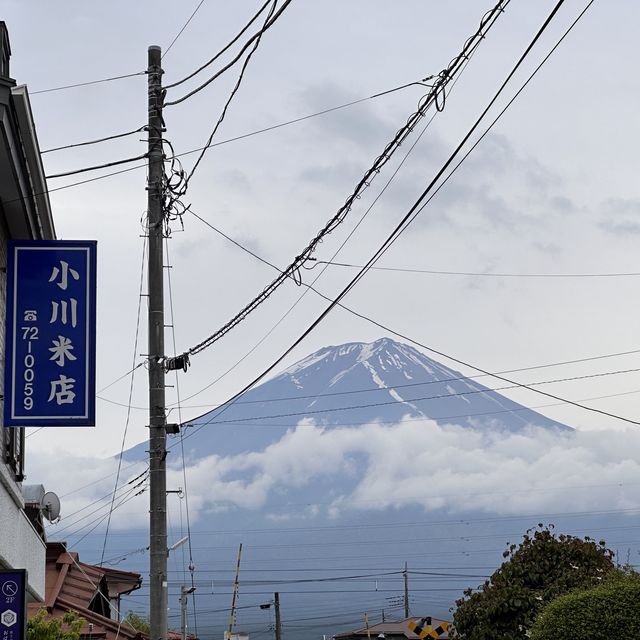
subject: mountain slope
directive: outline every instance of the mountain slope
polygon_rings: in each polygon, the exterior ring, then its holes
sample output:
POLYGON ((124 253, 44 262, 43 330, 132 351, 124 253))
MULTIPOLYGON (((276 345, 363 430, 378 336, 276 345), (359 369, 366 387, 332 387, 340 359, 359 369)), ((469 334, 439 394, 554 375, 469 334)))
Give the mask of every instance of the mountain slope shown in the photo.
MULTIPOLYGON (((569 428, 521 405, 484 386, 477 379, 470 379, 432 359, 410 346, 387 338, 382 338, 372 343, 355 342, 323 348, 302 359, 272 379, 249 391, 237 402, 214 410, 187 423, 184 430, 185 435, 196 434, 198 446, 197 457, 214 453, 222 455, 259 450, 278 440, 291 428, 306 419, 325 426, 356 426, 375 421, 392 423, 407 419, 429 418, 441 425, 452 424, 479 429, 494 429, 516 432, 531 426, 564 431, 569 428)), ((144 443, 130 451, 127 458, 136 458, 146 450, 144 443)))

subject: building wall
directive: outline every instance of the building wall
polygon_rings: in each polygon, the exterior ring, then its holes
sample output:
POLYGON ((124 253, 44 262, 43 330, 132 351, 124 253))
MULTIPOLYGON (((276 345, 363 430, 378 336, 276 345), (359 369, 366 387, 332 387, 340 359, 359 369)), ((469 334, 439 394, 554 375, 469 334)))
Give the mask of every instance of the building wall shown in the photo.
POLYGON ((6 465, 2 464, 0 470, 0 564, 7 568, 26 568, 28 573, 28 587, 30 599, 44 600, 45 592, 45 543, 35 530, 25 514, 22 496, 16 483, 10 476, 6 465))
MULTIPOLYGON (((53 239, 55 235, 36 135, 26 88, 20 87, 10 78, 8 33, 4 22, 0 21, 0 47, 3 61, 0 65, 0 388, 4 388, 4 376, 7 258, 8 239, 53 239)), ((24 499, 21 491, 23 476, 23 430, 3 427, 0 411, 0 569, 26 569, 28 573, 28 593, 30 600, 44 600, 46 551, 44 541, 26 516, 24 499)))

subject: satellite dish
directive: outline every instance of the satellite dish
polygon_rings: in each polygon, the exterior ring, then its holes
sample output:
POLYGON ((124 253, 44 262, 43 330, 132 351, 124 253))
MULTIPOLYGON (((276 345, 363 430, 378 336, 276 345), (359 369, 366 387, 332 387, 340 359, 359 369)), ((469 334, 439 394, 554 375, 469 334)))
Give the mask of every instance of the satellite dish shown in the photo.
POLYGON ((58 496, 52 492, 46 492, 42 499, 40 507, 45 518, 51 522, 56 521, 60 515, 60 501, 58 496))

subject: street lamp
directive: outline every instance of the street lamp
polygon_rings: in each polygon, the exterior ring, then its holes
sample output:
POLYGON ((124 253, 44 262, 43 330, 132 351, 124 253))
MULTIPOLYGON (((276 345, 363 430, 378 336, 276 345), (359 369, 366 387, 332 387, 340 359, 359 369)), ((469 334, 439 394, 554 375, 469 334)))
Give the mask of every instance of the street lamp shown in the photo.
POLYGON ((183 584, 181 587, 180 603, 181 611, 181 636, 182 640, 187 640, 187 604, 188 600, 187 596, 195 591, 197 589, 194 587, 187 587, 183 584))

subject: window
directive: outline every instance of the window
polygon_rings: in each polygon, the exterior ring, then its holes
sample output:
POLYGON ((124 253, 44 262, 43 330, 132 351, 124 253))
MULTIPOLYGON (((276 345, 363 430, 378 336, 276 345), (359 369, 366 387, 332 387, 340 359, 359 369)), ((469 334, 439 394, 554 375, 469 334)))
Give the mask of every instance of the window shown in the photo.
POLYGON ((5 461, 13 473, 16 481, 21 482, 24 478, 24 456, 25 434, 25 429, 21 427, 13 428, 4 427, 4 441, 5 461))

